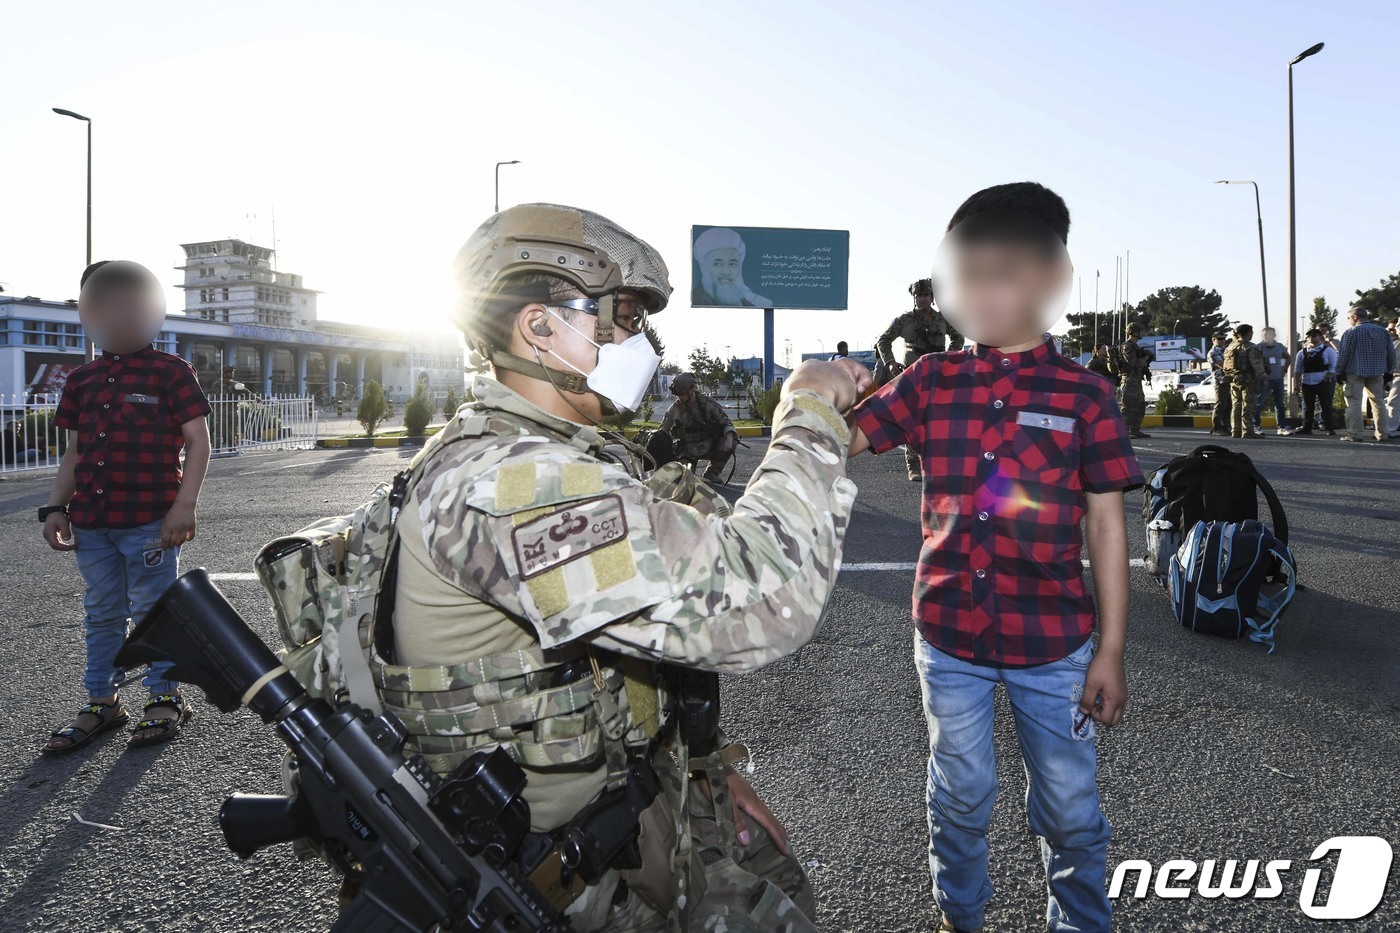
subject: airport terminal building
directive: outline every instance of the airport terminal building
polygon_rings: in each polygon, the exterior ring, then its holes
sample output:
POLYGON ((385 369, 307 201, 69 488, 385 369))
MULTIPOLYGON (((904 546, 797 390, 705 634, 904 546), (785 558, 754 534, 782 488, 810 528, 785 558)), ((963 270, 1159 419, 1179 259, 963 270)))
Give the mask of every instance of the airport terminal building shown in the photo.
MULTIPOLYGON (((465 351, 459 338, 446 334, 420 333, 318 320, 316 302, 318 292, 305 286, 301 275, 275 270, 273 250, 232 238, 181 245, 186 258, 183 266, 184 312, 169 314, 155 344, 158 349, 179 355, 193 364, 207 393, 217 396, 225 382, 239 382, 261 395, 312 396, 324 404, 338 398, 348 401, 359 398, 367 381, 378 380, 391 400, 405 400, 419 383, 426 383, 430 395, 440 400, 451 387, 461 396, 465 383, 465 351)), ((84 362, 85 343, 75 299, 58 300, 0 295, 0 396, 57 397, 69 372, 84 362)))

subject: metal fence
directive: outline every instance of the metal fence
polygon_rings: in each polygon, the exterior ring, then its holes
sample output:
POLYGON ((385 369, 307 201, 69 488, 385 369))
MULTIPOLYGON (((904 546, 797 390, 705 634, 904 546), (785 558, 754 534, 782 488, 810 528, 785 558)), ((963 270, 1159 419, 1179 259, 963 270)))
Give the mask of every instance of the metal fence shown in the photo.
MULTIPOLYGON (((232 455, 243 451, 309 449, 314 447, 318 436, 318 414, 311 399, 303 397, 267 398, 243 396, 210 399, 211 411, 208 419, 213 451, 216 455, 232 455)), ((67 445, 67 433, 53 424, 57 406, 57 397, 27 396, 0 396, 0 474, 57 468, 67 445)))

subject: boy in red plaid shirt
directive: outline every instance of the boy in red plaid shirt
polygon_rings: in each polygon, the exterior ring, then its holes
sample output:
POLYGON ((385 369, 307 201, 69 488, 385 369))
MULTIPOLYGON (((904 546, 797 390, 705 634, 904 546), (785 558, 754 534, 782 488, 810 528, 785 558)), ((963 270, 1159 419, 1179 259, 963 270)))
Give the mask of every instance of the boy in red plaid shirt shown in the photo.
MULTIPOLYGON (((69 753, 130 719, 116 692, 123 673, 114 664, 132 619, 140 619, 176 578, 180 546, 194 538, 196 502, 211 454, 207 418, 210 408, 189 362, 151 347, 165 319, 159 280, 140 264, 117 261, 94 263, 83 273, 78 311, 85 330, 103 353, 68 376, 54 424, 67 432, 68 442, 47 505, 38 511, 46 542, 56 551, 73 551, 85 586, 86 671, 83 680, 89 699, 71 723, 53 733, 43 751, 52 754, 69 753)), ((168 675, 169 663, 152 664, 144 681, 151 694, 129 740, 132 745, 156 744, 173 738, 193 712, 168 675)))
POLYGON ((993 728, 995 686, 1004 685, 1013 712, 1028 779, 1027 808, 1030 825, 1041 838, 1049 891, 1047 923, 1051 931, 1109 931, 1111 912, 1105 889, 1108 825, 1100 808, 1096 782, 1096 725, 1116 725, 1128 697, 1123 661, 1128 599, 1128 564, 1123 493, 1143 481, 1110 384, 1059 353, 1044 332, 1063 308, 1072 270, 1066 253, 1069 213, 1059 196, 1036 183, 1020 183, 983 189, 954 213, 940 256, 942 311, 976 349, 925 355, 854 410, 851 454, 906 445, 921 454, 924 480, 921 513, 924 535, 913 595, 916 652, 931 746, 927 790, 931 872, 943 930, 978 931, 991 893, 986 835, 996 789, 993 728), (1085 589, 1081 568, 1081 520, 1086 520, 1088 552, 1098 606, 1085 589), (1100 637, 1097 652, 1091 638, 1097 616, 1100 637))

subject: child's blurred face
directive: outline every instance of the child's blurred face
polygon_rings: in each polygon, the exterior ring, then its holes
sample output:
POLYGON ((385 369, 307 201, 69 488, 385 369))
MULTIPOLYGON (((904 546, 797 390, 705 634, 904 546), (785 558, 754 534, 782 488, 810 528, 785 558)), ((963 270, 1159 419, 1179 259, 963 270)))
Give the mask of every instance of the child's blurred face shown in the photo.
POLYGON ((1044 333, 1063 309, 1072 270, 1067 256, 1061 251, 1048 251, 1041 245, 1010 240, 988 240, 957 246, 951 260, 954 291, 949 306, 958 329, 978 344, 996 347, 1011 346, 1032 341, 1044 333))
POLYGON ((148 272, 135 264, 117 262, 105 264, 95 272, 84 286, 79 301, 79 314, 82 325, 95 344, 105 351, 119 354, 135 352, 149 345, 159 333, 164 321, 164 300, 153 277, 146 283, 121 279, 119 265, 134 266, 147 276, 148 272), (109 270, 118 274, 118 281, 113 281, 114 275, 109 270))

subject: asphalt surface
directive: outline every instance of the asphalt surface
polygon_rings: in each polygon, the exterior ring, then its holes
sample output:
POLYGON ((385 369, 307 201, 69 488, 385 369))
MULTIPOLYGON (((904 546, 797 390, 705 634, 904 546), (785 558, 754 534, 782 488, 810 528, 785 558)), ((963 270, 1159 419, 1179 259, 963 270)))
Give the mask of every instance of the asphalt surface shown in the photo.
MULTIPOLYGON (((1119 899, 1115 929, 1127 931, 1280 931, 1313 929, 1297 904, 1305 863, 1318 843, 1337 835, 1378 835, 1400 849, 1400 586, 1400 446, 1350 445, 1318 437, 1242 442, 1286 502, 1304 591, 1279 626, 1277 650, 1195 635, 1172 622, 1166 593, 1134 570, 1128 663, 1131 697, 1124 723, 1100 739, 1100 780, 1105 810, 1114 829, 1109 868, 1126 859, 1293 859, 1282 896, 1271 900, 1119 899)), ((127 752, 123 735, 111 733, 73 757, 41 758, 37 749, 81 702, 81 583, 70 556, 51 553, 42 543, 32 510, 46 500, 47 476, 0 481, 0 546, 10 559, 0 617, 6 715, 0 721, 0 930, 325 930, 334 921, 334 881, 324 866, 295 862, 285 846, 241 862, 225 849, 214 817, 224 796, 233 791, 277 792, 280 744, 250 712, 221 715, 192 690, 200 714, 176 743, 127 752)), ((905 480, 901 456, 855 460, 851 472, 860 489, 840 583, 816 640, 796 655, 756 674, 726 680, 723 725, 756 751, 754 782, 786 822, 822 902, 821 926, 829 931, 928 931, 937 924, 927 877, 924 803, 927 737, 911 655, 910 571, 853 569, 861 563, 914 561, 919 542, 916 487, 905 480)), ((185 551, 183 567, 246 574, 260 544, 315 517, 348 511, 413 452, 380 450, 268 454, 215 461, 201 502, 199 537, 185 551)), ((988 931, 1041 930, 1045 899, 1038 845, 1024 823, 1024 779, 1008 711, 1001 698, 997 734, 1001 788, 990 837, 995 896, 988 910, 988 931)), ((1201 432, 1159 430, 1138 449, 1145 470, 1210 439, 1201 432)), ((219 584, 266 638, 275 638, 268 604, 255 582, 234 579, 219 584)), ((1333 925, 1346 930, 1400 930, 1400 868, 1392 870, 1387 898, 1368 919, 1333 925)), ((1139 492, 1128 499, 1129 543, 1143 541, 1139 492)), ((741 452, 740 481, 762 455, 762 443, 741 452)), ((140 705, 141 687, 132 686, 127 701, 140 705)))

